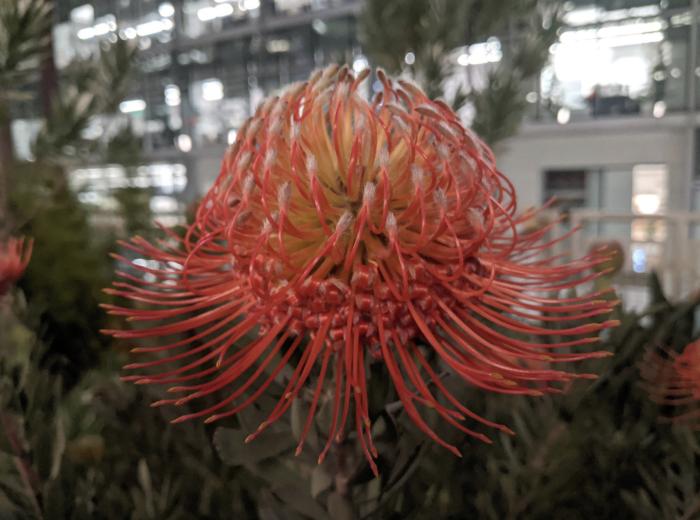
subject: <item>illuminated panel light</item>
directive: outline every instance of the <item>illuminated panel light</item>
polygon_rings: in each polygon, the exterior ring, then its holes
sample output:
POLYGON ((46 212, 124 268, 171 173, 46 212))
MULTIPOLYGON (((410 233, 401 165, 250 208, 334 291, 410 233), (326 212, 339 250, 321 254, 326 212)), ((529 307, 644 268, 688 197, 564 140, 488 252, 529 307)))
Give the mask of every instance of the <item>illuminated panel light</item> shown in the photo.
POLYGON ((77 37, 82 40, 87 40, 95 37, 95 31, 93 27, 88 27, 86 28, 80 29, 77 33, 77 37))
POLYGON ((693 24, 693 18, 692 13, 686 12, 685 13, 673 15, 670 19, 671 25, 675 27, 682 26, 687 26, 693 24))
POLYGON ((172 197, 166 196, 153 196, 150 201, 150 208, 153 213, 173 213, 177 211, 179 207, 179 205, 176 199, 172 197))
POLYGON ((404 60, 407 65, 412 65, 416 62, 415 61, 416 58, 414 53, 409 51, 405 55, 404 60))
POLYGON ((661 199, 659 195, 647 193, 648 194, 638 194, 633 196, 633 206, 637 213, 644 215, 653 215, 658 213, 661 206, 661 199))
POLYGON ((139 112, 145 110, 146 106, 145 100, 141 99, 133 99, 129 100, 126 100, 120 103, 119 108, 120 112, 125 113, 132 113, 139 112))
POLYGON ((191 151, 193 146, 192 140, 190 136, 186 134, 181 134, 177 136, 176 143, 177 146, 182 152, 187 153, 191 151))
POLYGON ((218 101, 224 98, 224 92, 223 85, 221 81, 217 79, 210 79, 202 82, 202 99, 205 101, 218 101))
POLYGON ((204 22, 213 20, 217 18, 229 16, 234 13, 234 7, 230 4, 224 3, 214 6, 206 7, 202 8, 197 11, 197 16, 199 20, 204 22))
POLYGON ((664 40, 664 36, 662 32, 655 32, 651 33, 623 36, 600 41, 604 46, 611 47, 620 47, 662 42, 664 40))
POLYGON ((124 187, 127 181, 125 172, 122 166, 105 166, 103 167, 96 167, 76 169, 70 175, 70 184, 73 189, 84 189, 89 188, 93 190, 98 189, 107 189, 124 187))
POLYGON ((132 27, 128 27, 124 29, 123 34, 124 32, 124 37, 128 39, 134 39, 138 37, 138 34, 136 28, 132 27))
POLYGON ((259 8, 260 6, 260 0, 239 0, 239 8, 244 11, 254 10, 259 8))
POLYGON ((603 12, 600 19, 602 21, 615 21, 633 18, 640 18, 651 17, 659 15, 661 11, 659 5, 652 5, 641 6, 627 9, 620 9, 611 11, 603 12))
POLYGON ((106 22, 101 22, 91 27, 87 27, 79 30, 77 33, 78 38, 82 40, 86 40, 105 35, 117 29, 116 22, 112 21, 104 21, 106 22))
POLYGON ((166 18, 172 17, 175 13, 175 9, 172 3, 168 2, 164 2, 159 5, 158 10, 159 15, 166 18))
POLYGON ((601 27, 598 31, 598 37, 602 38, 641 34, 661 31, 666 28, 666 24, 659 20, 642 23, 630 23, 615 25, 601 27))
POLYGON ((266 48, 269 53, 284 53, 289 51, 291 46, 289 41, 285 39, 277 39, 273 40, 267 41, 266 48))
POLYGON ((94 7, 89 4, 85 4, 75 8, 71 10, 70 14, 70 18, 73 23, 80 24, 91 24, 94 20, 94 7))
POLYGON ((571 113, 569 109, 564 107, 558 110, 557 115, 557 121, 558 123, 563 125, 569 123, 571 117, 571 113))
POLYGON ((143 23, 136 26, 136 34, 141 37, 153 35, 162 32, 167 31, 172 29, 174 25, 172 20, 166 19, 162 19, 143 23))
POLYGON ((602 44, 607 45, 606 40, 614 40, 618 38, 629 37, 638 37, 643 40, 648 34, 654 34, 655 36, 666 28, 666 24, 662 21, 658 20, 641 23, 632 23, 612 25, 595 29, 572 30, 563 32, 560 37, 561 43, 572 43, 590 40, 600 39, 602 44))
POLYGON ((479 65, 490 63, 498 63, 502 58, 501 42, 494 38, 486 42, 473 44, 468 47, 458 56, 457 61, 460 66, 479 65))
POLYGON ((312 21, 312 27, 315 32, 322 35, 327 33, 327 24, 322 20, 317 18, 312 21))
POLYGON ((234 144, 237 137, 237 130, 233 129, 230 129, 227 136, 227 141, 229 145, 230 145, 234 144))
POLYGON ((573 26, 582 26, 596 23, 614 21, 627 20, 633 18, 642 18, 658 16, 660 12, 659 6, 651 4, 650 5, 642 6, 626 9, 621 9, 606 11, 598 7, 588 7, 572 10, 564 15, 563 20, 566 25, 573 26))
POLYGON ((164 93, 166 105, 173 107, 181 105, 181 95, 180 88, 176 85, 169 85, 165 87, 164 93))
POLYGON ((564 23, 571 26, 578 26, 585 25, 597 22, 601 13, 601 9, 597 7, 588 7, 584 8, 571 10, 564 15, 563 18, 564 23))

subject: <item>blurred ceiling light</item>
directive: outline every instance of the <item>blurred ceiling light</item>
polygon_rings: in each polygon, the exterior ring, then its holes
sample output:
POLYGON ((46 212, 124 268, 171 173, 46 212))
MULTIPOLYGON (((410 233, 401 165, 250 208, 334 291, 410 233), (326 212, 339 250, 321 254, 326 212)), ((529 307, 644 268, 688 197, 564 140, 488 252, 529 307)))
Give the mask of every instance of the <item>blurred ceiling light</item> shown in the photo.
POLYGON ((123 30, 125 38, 130 39, 134 39, 138 37, 138 35, 137 30, 133 27, 128 27, 123 30))
POLYGON ((86 40, 89 39, 94 38, 95 34, 94 30, 92 27, 84 28, 77 32, 77 37, 82 40, 86 40))
POLYGON ((289 40, 283 39, 275 39, 269 40, 266 44, 266 50, 270 53, 284 53, 289 51, 291 47, 289 40))
POLYGON ((177 136, 176 142, 176 146, 184 153, 189 153, 192 149, 192 144, 193 146, 192 140, 190 136, 186 134, 181 134, 177 136))
POLYGON ((499 62, 502 58, 502 51, 500 41, 495 38, 490 38, 486 42, 478 43, 463 48, 463 52, 458 55, 457 61, 460 66, 477 65, 499 62))
POLYGON ((665 102, 663 101, 658 101, 654 103, 652 110, 653 117, 658 118, 663 118, 666 113, 666 111, 667 107, 665 102))
POLYGON ((692 13, 688 12, 682 12, 684 13, 674 15, 670 17, 671 25, 675 27, 680 26, 687 26, 693 24, 693 17, 692 13))
POLYGON ((660 20, 654 20, 656 21, 627 23, 615 25, 604 26, 597 30, 597 37, 602 38, 641 34, 661 31, 666 28, 666 23, 660 20))
POLYGON ((179 208, 178 201, 173 197, 160 195, 151 197, 150 204, 150 208, 153 213, 172 213, 176 212, 179 208))
POLYGON ((609 83, 623 85, 628 89, 630 94, 635 95, 647 89, 649 84, 649 79, 650 73, 648 63, 645 58, 638 56, 624 56, 613 61, 608 72, 606 73, 609 79, 609 83))
POLYGON ((563 20, 566 25, 573 26, 580 26, 603 22, 626 20, 633 18, 641 18, 657 16, 661 11, 659 5, 653 4, 640 6, 626 9, 606 10, 599 7, 584 7, 572 10, 568 12, 563 16, 563 20))
POLYGON ((661 206, 661 197, 657 194, 638 194, 633 196, 633 206, 637 213, 645 215, 652 215, 658 213, 661 206))
POLYGON ((358 73, 365 69, 369 68, 369 63, 367 59, 364 55, 358 55, 354 60, 352 66, 354 73, 358 73))
POLYGON ((646 22, 636 22, 610 25, 601 27, 598 29, 581 29, 564 31, 560 36, 561 43, 571 43, 592 40, 600 40, 601 45, 616 46, 609 43, 619 39, 624 40, 624 38, 629 37, 631 43, 626 43, 627 46, 636 43, 644 43, 658 41, 658 34, 663 40, 663 34, 661 31, 665 30, 667 26, 666 22, 659 20, 653 20, 646 22))
POLYGON ((237 137, 237 130, 233 129, 230 129, 227 136, 227 141, 229 145, 231 145, 236 142, 235 141, 237 137))
POLYGON ((197 16, 199 20, 204 22, 213 20, 217 18, 229 16, 234 13, 234 8, 232 4, 227 3, 223 3, 215 6, 206 7, 202 8, 197 11, 197 16))
POLYGON ((575 26, 585 25, 596 22, 602 10, 598 7, 584 7, 586 8, 574 9, 568 12, 563 16, 563 20, 566 25, 575 26))
POLYGON ((174 25, 172 20, 163 18, 165 19, 154 20, 140 24, 136 26, 136 34, 141 37, 150 36, 162 32, 167 31, 172 29, 174 25))
POLYGON ((218 79, 212 79, 203 81, 201 85, 202 93, 202 99, 205 101, 218 101, 224 98, 224 91, 222 82, 218 79))
POLYGON ((409 51, 405 55, 404 60, 407 65, 412 65, 416 62, 415 61, 416 58, 414 53, 409 51))
POLYGON ((239 6, 241 10, 246 11, 254 10, 259 8, 260 6, 260 0, 239 0, 239 6))
POLYGON ((642 34, 635 34, 607 39, 599 41, 601 44, 611 48, 618 47, 631 46, 654 43, 658 43, 664 40, 664 33, 659 31, 659 32, 646 33, 642 34))
POLYGON ((144 99, 132 99, 130 100, 126 100, 120 103, 119 108, 120 112, 127 114, 128 113, 132 113, 144 111, 147 105, 144 99))
POLYGON ((558 123, 563 125, 568 123, 569 122, 571 117, 571 113, 569 109, 565 107, 563 107, 558 110, 556 118, 558 123))
POLYGON ((70 14, 70 18, 73 23, 85 25, 90 24, 94 21, 94 7, 90 4, 84 4, 71 10, 70 14))
POLYGON ((180 88, 176 85, 172 84, 166 86, 164 92, 165 101, 166 105, 173 107, 181 105, 181 95, 180 88))
POLYGON ((526 94, 526 101, 529 103, 536 103, 538 99, 538 95, 536 92, 532 91, 526 94))
POLYGON ((87 27, 79 30, 77 33, 78 38, 82 40, 86 40, 105 35, 117 29, 116 22, 111 14, 103 18, 104 21, 98 23, 91 27, 87 27))
POLYGON ((314 31, 321 35, 326 34, 327 30, 327 24, 322 20, 317 18, 312 21, 312 27, 314 31))
POLYGON ((158 13, 163 17, 168 18, 174 16, 175 12, 175 9, 172 3, 168 2, 164 2, 159 5, 158 9, 158 13))

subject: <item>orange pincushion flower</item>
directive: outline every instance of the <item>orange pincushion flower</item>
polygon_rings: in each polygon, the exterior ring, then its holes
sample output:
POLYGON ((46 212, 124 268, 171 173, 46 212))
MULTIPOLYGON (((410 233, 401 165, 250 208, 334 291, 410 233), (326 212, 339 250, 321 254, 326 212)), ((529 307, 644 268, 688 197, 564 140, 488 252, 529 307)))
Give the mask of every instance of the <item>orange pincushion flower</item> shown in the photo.
POLYGON ((158 404, 183 404, 223 390, 227 396, 216 405, 175 420, 206 417, 207 423, 236 414, 254 402, 288 363, 294 370, 276 407, 251 439, 284 414, 306 385, 314 391, 299 450, 309 429, 326 379, 333 379, 332 421, 321 459, 352 417, 360 444, 374 471, 376 452, 371 439, 365 367, 368 361, 383 362, 408 416, 432 439, 458 454, 424 422, 420 408, 434 408, 450 425, 485 441, 489 438, 462 425, 466 417, 507 432, 508 428, 477 416, 447 390, 434 365, 435 358, 468 383, 493 392, 536 395, 556 389, 547 384, 585 376, 556 370, 528 368, 527 361, 567 362, 605 355, 605 352, 575 353, 569 348, 597 341, 596 332, 615 324, 609 320, 577 322, 608 313, 614 304, 594 295, 560 298, 554 294, 591 281, 598 275, 589 271, 602 260, 595 254, 561 265, 543 255, 554 242, 544 240, 552 225, 524 234, 518 231, 519 224, 533 218, 534 210, 517 217, 514 187, 496 168, 493 153, 475 135, 463 128, 454 112, 440 101, 431 101, 412 83, 391 81, 379 70, 382 92, 370 103, 356 92, 368 71, 355 76, 346 68, 332 67, 266 101, 239 132, 237 140, 225 156, 218 179, 200 203, 195 221, 183 238, 168 231, 171 243, 156 246, 139 237, 122 246, 158 263, 133 265, 147 277, 125 273, 110 293, 136 301, 142 308, 108 306, 109 312, 146 324, 137 330, 106 332, 124 339, 158 338, 162 344, 133 351, 161 356, 125 367, 139 372, 126 378, 141 383, 163 384, 182 396, 158 404), (508 332, 566 338, 551 342, 529 341, 512 337, 508 332))
POLYGON ((30 260, 32 248, 32 241, 28 241, 23 238, 9 238, 6 243, 0 243, 0 296, 5 295, 13 284, 22 276, 30 260))
POLYGON ((661 405, 673 407, 676 412, 669 418, 675 422, 699 427, 700 413, 700 339, 687 345, 681 353, 665 350, 661 352, 652 350, 646 357, 645 362, 642 366, 642 376, 646 379, 649 392, 652 400, 661 405))

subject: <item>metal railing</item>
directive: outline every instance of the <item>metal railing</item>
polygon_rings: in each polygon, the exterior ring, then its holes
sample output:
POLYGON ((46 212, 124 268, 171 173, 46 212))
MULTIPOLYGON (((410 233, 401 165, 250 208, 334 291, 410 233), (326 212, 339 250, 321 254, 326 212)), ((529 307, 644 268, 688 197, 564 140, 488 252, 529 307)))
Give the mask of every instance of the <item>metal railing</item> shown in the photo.
POLYGON ((578 209, 571 212, 569 226, 581 228, 568 239, 569 250, 576 256, 584 255, 595 242, 613 240, 619 242, 625 253, 624 265, 616 280, 625 295, 634 295, 636 302, 630 302, 633 307, 642 306, 649 275, 655 270, 667 295, 675 299, 682 299, 700 288, 700 213, 676 212, 659 215, 640 215, 628 213, 610 213, 598 210, 578 209))

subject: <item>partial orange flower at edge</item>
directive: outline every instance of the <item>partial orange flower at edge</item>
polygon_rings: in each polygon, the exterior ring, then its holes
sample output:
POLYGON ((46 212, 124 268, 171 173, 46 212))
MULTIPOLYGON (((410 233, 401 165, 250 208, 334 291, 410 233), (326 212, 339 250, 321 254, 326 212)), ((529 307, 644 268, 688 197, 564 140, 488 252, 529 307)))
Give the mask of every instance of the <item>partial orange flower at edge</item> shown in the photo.
POLYGON ((667 349, 662 351, 655 350, 651 351, 646 355, 642 368, 642 375, 646 382, 646 386, 653 401, 660 405, 670 407, 672 414, 664 419, 679 424, 688 425, 696 428, 700 428, 700 339, 690 343, 679 353, 667 349))
POLYGON ((11 286, 22 276, 30 260, 33 246, 33 241, 23 238, 10 238, 5 242, 0 244, 0 296, 4 295, 9 291, 11 286))

